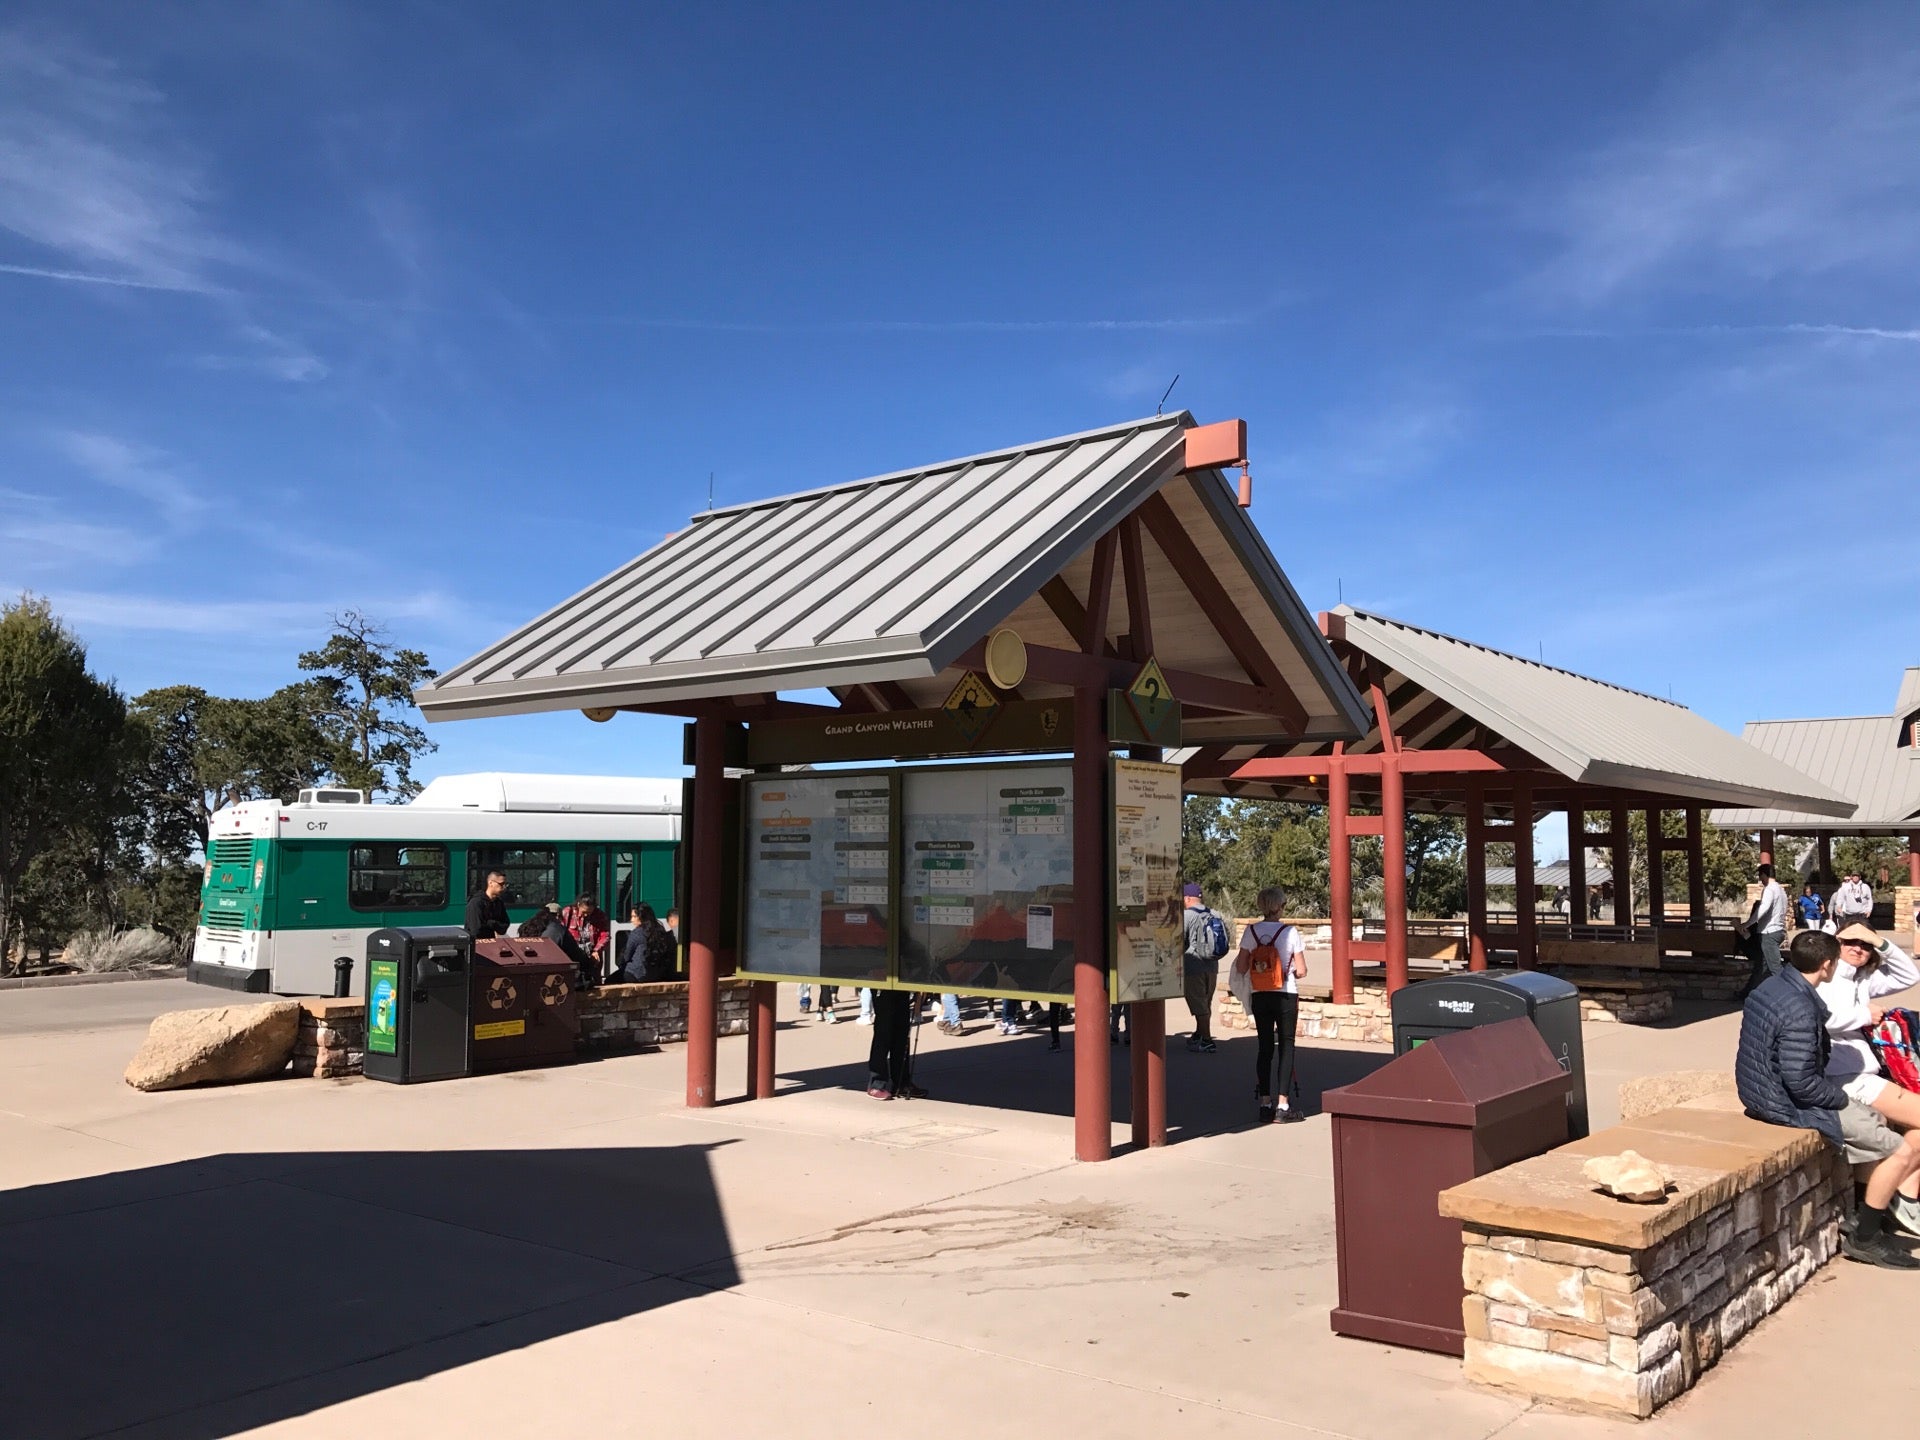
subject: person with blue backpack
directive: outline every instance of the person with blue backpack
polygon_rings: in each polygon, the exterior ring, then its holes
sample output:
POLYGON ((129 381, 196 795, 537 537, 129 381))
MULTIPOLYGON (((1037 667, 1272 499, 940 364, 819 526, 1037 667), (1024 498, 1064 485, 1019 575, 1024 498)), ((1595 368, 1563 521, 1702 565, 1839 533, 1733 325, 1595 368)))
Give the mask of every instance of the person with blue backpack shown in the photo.
POLYGON ((1213 1053, 1218 1049, 1211 1035, 1211 1022, 1220 962, 1231 946, 1225 921, 1204 902, 1202 887, 1196 883, 1188 883, 1183 888, 1184 912, 1184 952, 1183 963, 1184 997, 1195 1022, 1195 1033, 1187 1039, 1186 1048, 1193 1053, 1213 1053))

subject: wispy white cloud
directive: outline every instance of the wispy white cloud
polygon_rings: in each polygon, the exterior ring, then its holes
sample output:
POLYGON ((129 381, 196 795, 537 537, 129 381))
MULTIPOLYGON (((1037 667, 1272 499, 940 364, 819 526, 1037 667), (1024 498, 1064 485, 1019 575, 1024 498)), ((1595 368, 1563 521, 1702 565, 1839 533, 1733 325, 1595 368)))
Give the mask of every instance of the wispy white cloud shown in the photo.
MULTIPOLYGON (((172 595, 55 589, 48 596, 61 617, 81 629, 204 637, 242 638, 250 644, 266 640, 280 645, 290 638, 316 638, 323 634, 332 615, 353 607, 387 622, 422 622, 442 624, 461 616, 463 607, 452 597, 436 590, 386 596, 230 601, 183 599, 172 595)), ((20 585, 0 583, 0 593, 18 592, 20 585)))
POLYGON ((1892 6, 1846 12, 1817 8, 1801 23, 1742 29, 1718 51, 1678 71, 1635 123, 1519 202, 1520 220, 1553 241, 1552 254, 1530 279, 1531 292, 1546 299, 1592 305, 1658 285, 1696 286, 1813 277, 1855 267, 1894 273, 1920 260, 1920 9, 1892 6))
POLYGON ((59 430, 48 437, 57 452, 94 481, 149 504, 160 519, 177 530, 195 524, 207 507, 204 498, 191 483, 182 477, 162 452, 132 444, 105 433, 59 430))
POLYGON ((1374 408, 1354 408, 1333 413, 1325 423, 1320 440, 1282 454, 1269 468, 1286 482, 1327 492, 1410 480, 1428 472, 1461 439, 1469 424, 1466 410, 1449 400, 1420 399, 1391 402, 1374 408))
POLYGON ((322 359, 294 338, 250 322, 239 326, 237 337, 257 347, 248 353, 210 353, 195 357, 194 365, 209 370, 252 371, 290 382, 310 382, 324 379, 329 373, 329 367, 322 359))

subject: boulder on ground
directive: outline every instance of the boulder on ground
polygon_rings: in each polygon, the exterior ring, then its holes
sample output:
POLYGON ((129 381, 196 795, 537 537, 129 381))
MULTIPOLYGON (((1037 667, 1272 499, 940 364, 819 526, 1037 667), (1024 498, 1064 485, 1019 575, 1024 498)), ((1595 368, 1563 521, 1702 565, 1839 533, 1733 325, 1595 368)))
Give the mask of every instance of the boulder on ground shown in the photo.
POLYGON ((1664 1199, 1669 1184, 1666 1174, 1659 1166, 1631 1149, 1614 1156, 1603 1156, 1588 1160, 1583 1167, 1583 1175, 1601 1189, 1619 1199, 1635 1203, 1655 1203, 1664 1199))
POLYGON ((1734 1077, 1730 1072, 1690 1070, 1638 1077, 1621 1084, 1619 1092, 1621 1118, 1623 1122, 1641 1118, 1705 1097, 1735 1093, 1734 1077))
POLYGON ((172 1012, 156 1017, 141 1048, 125 1071, 125 1081, 136 1089, 153 1091, 264 1078, 283 1072, 293 1052, 299 1031, 301 1006, 292 1000, 172 1012))

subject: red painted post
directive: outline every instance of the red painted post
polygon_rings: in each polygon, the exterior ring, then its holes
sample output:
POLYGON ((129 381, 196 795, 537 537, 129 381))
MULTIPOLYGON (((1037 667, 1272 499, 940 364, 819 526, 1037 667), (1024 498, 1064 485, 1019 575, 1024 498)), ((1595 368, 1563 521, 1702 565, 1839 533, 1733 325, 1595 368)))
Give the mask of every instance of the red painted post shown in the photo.
POLYGON ((1657 932, 1665 925, 1665 892, 1664 837, 1662 829, 1662 810, 1655 806, 1645 812, 1647 834, 1649 906, 1652 927, 1657 932))
POLYGON ((691 858, 688 969, 689 976, 686 1105, 704 1109, 716 1104, 718 976, 722 908, 729 902, 722 896, 725 760, 723 720, 708 714, 695 720, 692 854, 691 858))
POLYGON ((1386 988, 1390 995, 1408 984, 1408 921, 1406 857, 1405 850, 1406 818, 1404 779, 1395 753, 1383 755, 1381 775, 1384 887, 1386 988))
POLYGON ((1705 924, 1707 914, 1705 880, 1703 822, 1701 807, 1689 806, 1685 809, 1689 923, 1695 925, 1705 924))
POLYGON ((1074 1102, 1076 1159, 1101 1162, 1111 1157, 1111 1061, 1107 1040, 1108 990, 1106 955, 1108 912, 1107 896, 1106 779, 1105 694, 1087 686, 1075 691, 1073 782, 1074 1008, 1074 1102))
POLYGON ((1819 875, 1823 882, 1829 881, 1833 875, 1833 867, 1831 849, 1831 836, 1822 833, 1817 839, 1817 859, 1819 875))
POLYGON ((1627 808, 1616 804, 1611 809, 1610 861, 1614 891, 1613 923, 1630 931, 1633 923, 1633 912, 1630 840, 1627 808))
POLYGON ((777 1018, 777 986, 774 982, 756 981, 751 986, 752 1006, 749 1022, 749 1055, 748 1098, 753 1099, 770 1098, 775 1092, 777 1018))
POLYGON ((1761 830, 1758 837, 1759 847, 1759 864, 1773 864, 1776 845, 1776 832, 1772 830, 1761 830))
POLYGON ((1351 1004, 1353 1000, 1353 963, 1350 949, 1352 920, 1351 877, 1351 847, 1348 824, 1350 813, 1349 780, 1342 746, 1337 745, 1329 761, 1328 802, 1330 856, 1331 1000, 1336 1004, 1351 1004))
POLYGON ((1519 969, 1533 969, 1537 964, 1537 948, 1536 889, 1534 881, 1534 847, 1531 778, 1524 774, 1516 774, 1513 783, 1514 854, 1516 875, 1517 965, 1519 969))
POLYGON ((1911 831, 1907 838, 1909 852, 1907 856, 1908 868, 1908 884, 1913 887, 1920 887, 1920 831, 1911 831))
POLYGON ((1132 1080, 1131 1132, 1135 1146, 1157 1147, 1166 1144, 1165 1067, 1166 1001, 1139 1001, 1132 1005, 1130 1024, 1132 1080))
POLYGON ((1587 901, 1587 891, 1585 811, 1577 800, 1567 810, 1570 918, 1571 925, 1582 926, 1590 923, 1587 901))
POLYGON ((1487 966, 1487 927, 1485 841, 1485 782, 1475 775, 1466 784, 1466 853, 1467 921, 1470 971, 1484 971, 1487 966))

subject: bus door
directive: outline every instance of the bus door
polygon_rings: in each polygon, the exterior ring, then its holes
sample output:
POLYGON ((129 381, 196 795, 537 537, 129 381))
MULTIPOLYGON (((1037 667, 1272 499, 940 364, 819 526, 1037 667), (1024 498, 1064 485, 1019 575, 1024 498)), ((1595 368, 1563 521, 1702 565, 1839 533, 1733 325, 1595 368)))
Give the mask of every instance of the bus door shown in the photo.
POLYGON ((627 946, 633 929, 632 911, 641 901, 639 889, 639 856, 637 851, 629 849, 613 849, 609 854, 610 903, 606 906, 612 931, 611 952, 615 969, 624 964, 627 946))

